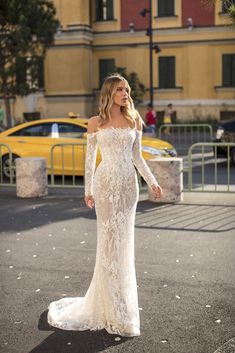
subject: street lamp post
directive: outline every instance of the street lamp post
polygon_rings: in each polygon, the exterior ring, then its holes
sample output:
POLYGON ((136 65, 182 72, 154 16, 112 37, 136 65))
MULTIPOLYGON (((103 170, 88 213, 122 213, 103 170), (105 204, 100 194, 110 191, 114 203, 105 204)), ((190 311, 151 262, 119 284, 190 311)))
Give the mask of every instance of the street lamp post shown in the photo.
POLYGON ((149 16, 149 22, 147 30, 147 34, 149 37, 149 71, 150 75, 149 80, 150 86, 149 91, 150 89, 150 105, 153 106, 154 97, 153 86, 153 49, 155 50, 155 53, 159 53, 161 50, 159 46, 157 45, 156 44, 153 48, 153 36, 152 19, 152 0, 149 0, 149 7, 148 9, 144 8, 140 13, 141 16, 145 17, 148 12, 149 16))
POLYGON ((149 59, 150 81, 150 103, 152 107, 153 105, 153 40, 152 21, 152 0, 149 0, 149 38, 149 59))
POLYGON ((148 9, 144 8, 140 13, 141 16, 145 17, 147 12, 149 15, 149 22, 147 32, 148 37, 149 35, 149 74, 150 74, 149 78, 150 88, 149 86, 150 92, 150 101, 151 107, 153 104, 153 40, 152 21, 152 0, 149 0, 149 7, 148 9))

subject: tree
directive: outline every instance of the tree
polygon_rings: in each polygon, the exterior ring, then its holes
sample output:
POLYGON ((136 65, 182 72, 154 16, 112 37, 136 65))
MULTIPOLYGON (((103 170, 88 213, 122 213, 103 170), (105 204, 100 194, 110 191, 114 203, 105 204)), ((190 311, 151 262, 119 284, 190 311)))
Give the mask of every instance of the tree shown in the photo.
POLYGON ((142 102, 142 98, 146 92, 146 89, 143 83, 141 83, 138 77, 137 73, 133 72, 129 73, 129 75, 126 71, 126 68, 122 67, 116 67, 115 71, 117 72, 125 78, 128 82, 131 88, 131 95, 134 102, 134 104, 138 104, 142 102))
POLYGON ((235 25, 235 1, 233 0, 202 0, 206 5, 211 6, 217 1, 220 1, 222 4, 222 8, 223 8, 230 18, 233 25, 235 25))
POLYGON ((224 6, 228 15, 230 18, 234 26, 235 24, 235 1, 233 0, 223 0, 224 6))
POLYGON ((51 0, 1 0, 0 5, 0 91, 3 96, 6 110, 7 126, 11 127, 10 98, 16 95, 24 96, 36 91, 40 85, 38 81, 38 73, 47 48, 53 44, 54 36, 59 26, 59 21, 55 18, 56 10, 51 0))

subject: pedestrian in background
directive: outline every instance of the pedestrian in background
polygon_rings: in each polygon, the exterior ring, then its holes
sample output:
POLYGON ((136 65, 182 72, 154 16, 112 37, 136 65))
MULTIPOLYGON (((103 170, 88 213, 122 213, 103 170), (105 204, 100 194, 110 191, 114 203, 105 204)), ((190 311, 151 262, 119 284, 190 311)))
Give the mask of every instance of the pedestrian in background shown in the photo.
POLYGON ((147 112, 145 116, 145 122, 147 126, 146 132, 148 132, 154 135, 155 137, 156 133, 156 113, 151 103, 149 103, 147 107, 147 112))
POLYGON ((165 130, 164 128, 164 133, 167 135, 171 135, 171 130, 170 125, 172 124, 173 110, 173 106, 170 102, 167 106, 167 107, 164 113, 164 118, 163 122, 165 126, 166 124, 165 130))

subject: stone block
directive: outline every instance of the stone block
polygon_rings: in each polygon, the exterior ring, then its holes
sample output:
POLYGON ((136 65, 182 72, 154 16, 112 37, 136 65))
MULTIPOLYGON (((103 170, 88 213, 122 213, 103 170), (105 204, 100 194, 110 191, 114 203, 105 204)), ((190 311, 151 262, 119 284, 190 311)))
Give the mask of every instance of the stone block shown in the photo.
POLYGON ((148 166, 163 190, 163 196, 159 199, 154 199, 150 191, 149 192, 149 200, 160 203, 171 203, 178 202, 183 200, 183 162, 182 158, 158 158, 152 159, 147 161, 148 166))
POLYGON ((48 193, 48 186, 46 166, 46 159, 37 157, 38 158, 16 158, 16 193, 18 197, 26 198, 46 196, 48 193))

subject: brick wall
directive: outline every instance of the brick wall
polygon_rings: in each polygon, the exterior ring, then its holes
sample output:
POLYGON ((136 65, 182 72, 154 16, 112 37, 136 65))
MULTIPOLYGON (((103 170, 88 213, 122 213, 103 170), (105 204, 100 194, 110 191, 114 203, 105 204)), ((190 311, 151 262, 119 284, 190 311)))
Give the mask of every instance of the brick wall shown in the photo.
POLYGON ((148 25, 148 14, 144 17, 143 17, 139 14, 141 10, 145 9, 144 8, 148 9, 149 0, 121 0, 121 30, 128 30, 129 28, 129 23, 134 23, 135 27, 135 29, 146 29, 148 25))
POLYGON ((193 20, 193 25, 196 26, 210 26, 214 25, 214 12, 215 10, 213 5, 211 8, 206 7, 201 0, 182 0, 182 22, 183 27, 187 26, 187 18, 191 17, 193 20))

